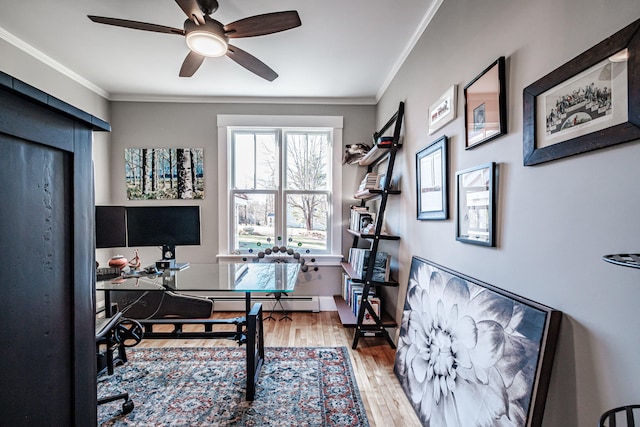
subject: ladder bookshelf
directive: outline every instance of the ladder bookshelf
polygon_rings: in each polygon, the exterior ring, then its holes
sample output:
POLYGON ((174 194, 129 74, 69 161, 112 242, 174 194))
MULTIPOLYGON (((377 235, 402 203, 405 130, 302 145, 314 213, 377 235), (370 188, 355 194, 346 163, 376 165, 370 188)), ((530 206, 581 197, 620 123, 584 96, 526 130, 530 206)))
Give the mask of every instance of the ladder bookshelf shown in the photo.
POLYGON ((379 140, 385 133, 393 128, 391 144, 384 147, 374 144, 373 148, 360 160, 359 165, 367 167, 367 175, 386 161, 385 180, 381 189, 359 191, 355 197, 359 202, 359 207, 366 208, 368 203, 374 201, 378 203, 373 223, 373 231, 347 230, 353 237, 352 248, 358 248, 361 238, 369 244, 369 256, 363 278, 355 271, 350 263, 346 262, 342 263, 343 270, 353 283, 362 284, 362 294, 358 297, 359 305, 356 316, 342 296, 335 296, 335 302, 342 322, 345 327, 354 327, 355 331, 352 349, 356 349, 360 338, 373 337, 384 337, 393 349, 395 345, 386 328, 396 327, 397 323, 393 319, 384 309, 380 307, 380 317, 369 301, 369 295, 372 289, 377 291, 379 287, 397 287, 398 283, 390 279, 384 281, 374 280, 374 268, 381 241, 399 240, 400 237, 383 233, 384 214, 387 207, 389 196, 399 195, 401 191, 392 188, 393 172, 397 151, 401 148, 400 135, 404 113, 404 103, 400 102, 398 109, 385 125, 378 131, 373 134, 374 142, 379 140), (373 321, 364 322, 367 317, 373 321))

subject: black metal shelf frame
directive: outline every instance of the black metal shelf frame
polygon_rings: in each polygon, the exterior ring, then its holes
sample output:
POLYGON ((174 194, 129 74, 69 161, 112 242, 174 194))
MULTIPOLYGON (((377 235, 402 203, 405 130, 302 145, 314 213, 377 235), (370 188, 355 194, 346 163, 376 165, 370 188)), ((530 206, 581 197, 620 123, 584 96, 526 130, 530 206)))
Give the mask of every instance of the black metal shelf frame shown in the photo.
MULTIPOLYGON (((384 320, 379 317, 369 302, 368 297, 371 288, 382 286, 398 286, 397 282, 379 282, 372 280, 376 257, 379 247, 380 241, 391 240, 399 240, 399 236, 386 235, 382 233, 385 212, 389 196, 400 194, 398 189, 391 189, 393 172, 397 152, 401 147, 400 135, 404 113, 404 103, 400 101, 398 109, 395 113, 381 129, 373 134, 374 142, 393 127, 393 134, 391 146, 382 148, 375 146, 366 157, 359 164, 367 167, 367 174, 384 161, 387 161, 384 186, 379 190, 370 190, 365 194, 356 195, 355 198, 360 200, 360 206, 364 207, 368 201, 375 200, 379 202, 373 233, 362 233, 352 230, 348 230, 353 236, 352 247, 357 247, 361 238, 369 241, 371 253, 369 257, 365 277, 354 281, 364 284, 359 308, 355 324, 355 333, 352 348, 356 349, 360 338, 377 336, 384 337, 392 348, 396 348, 395 344, 386 328, 396 326, 395 322, 386 318, 384 320), (367 311, 374 322, 373 324, 363 324, 367 311)), ((353 278, 353 272, 347 262, 342 264, 346 274, 353 278)), ((381 312, 385 312, 382 307, 381 312)))

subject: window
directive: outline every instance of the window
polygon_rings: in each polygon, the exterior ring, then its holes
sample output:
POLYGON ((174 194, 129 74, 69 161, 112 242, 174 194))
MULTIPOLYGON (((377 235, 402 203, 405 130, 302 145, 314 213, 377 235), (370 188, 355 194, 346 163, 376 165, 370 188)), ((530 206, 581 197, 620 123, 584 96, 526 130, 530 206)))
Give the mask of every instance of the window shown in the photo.
POLYGON ((341 220, 341 177, 342 117, 222 116, 218 116, 219 133, 220 221, 220 256, 225 254, 249 256, 272 246, 283 246, 316 256, 331 255, 341 256, 340 226, 341 220))

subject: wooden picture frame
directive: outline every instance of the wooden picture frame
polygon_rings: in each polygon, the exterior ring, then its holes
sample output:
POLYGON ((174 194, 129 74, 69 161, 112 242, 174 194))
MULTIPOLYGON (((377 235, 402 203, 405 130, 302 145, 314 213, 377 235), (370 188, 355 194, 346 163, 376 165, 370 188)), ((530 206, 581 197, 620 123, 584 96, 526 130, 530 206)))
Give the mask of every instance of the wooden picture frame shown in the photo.
POLYGON ((457 100, 457 85, 452 85, 430 106, 429 110, 428 131, 429 135, 433 134, 439 129, 451 121, 456 118, 457 100))
POLYGON ((417 205, 417 220, 441 220, 448 219, 448 194, 447 190, 448 186, 448 159, 447 155, 448 149, 448 140, 447 136, 443 136, 416 154, 417 205))
POLYGON ((460 171, 456 173, 456 240, 463 242, 493 247, 495 243, 494 235, 495 225, 495 176, 496 164, 492 162, 460 171))
POLYGON ((447 420, 456 420, 456 425, 473 426, 500 425, 541 426, 543 417, 562 317, 562 312, 415 256, 412 259, 395 361, 394 370, 422 425, 445 425, 447 420))
POLYGON ((506 85, 505 76, 505 57, 500 57, 491 64, 469 83, 464 88, 465 110, 465 148, 470 149, 507 133, 506 85))
POLYGON ((631 24, 550 73, 524 89, 523 136, 524 166, 530 166, 635 140, 640 138, 640 50, 640 19, 631 24))

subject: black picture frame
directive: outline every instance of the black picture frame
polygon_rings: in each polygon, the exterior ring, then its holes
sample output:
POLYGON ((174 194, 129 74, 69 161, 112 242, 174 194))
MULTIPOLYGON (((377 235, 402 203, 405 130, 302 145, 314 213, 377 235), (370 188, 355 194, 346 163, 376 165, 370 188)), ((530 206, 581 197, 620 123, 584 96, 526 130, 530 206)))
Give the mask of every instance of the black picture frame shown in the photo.
POLYGON ((505 74, 505 57, 499 57, 469 83, 464 88, 465 110, 465 149, 470 149, 499 137, 507 133, 506 83, 505 74))
POLYGON ((448 220, 448 136, 442 136, 428 146, 421 150, 416 155, 417 207, 417 220, 448 220))
POLYGON ((640 138, 640 56, 640 20, 638 20, 558 68, 524 89, 523 94, 523 162, 525 166, 531 166, 635 140, 640 138), (612 106, 626 104, 627 108, 614 108, 609 122, 603 117, 598 117, 578 120, 581 111, 573 112, 573 122, 568 120, 571 116, 560 119, 560 123, 556 126, 557 118, 563 114, 564 107, 553 110, 553 100, 563 103, 562 93, 572 90, 571 85, 594 80, 589 76, 605 69, 610 64, 611 82, 609 97, 612 106), (619 74, 625 75, 624 71, 620 72, 626 62, 626 91, 622 84, 617 83, 619 74), (624 60, 623 52, 629 57, 624 60))
POLYGON ((495 185, 496 163, 492 162, 477 166, 456 172, 456 240, 463 242, 492 247, 495 247, 495 185))
POLYGON ((394 366, 394 370, 422 425, 440 425, 453 414, 460 426, 502 425, 502 420, 514 425, 541 426, 542 422, 562 320, 562 312, 413 255, 411 265, 394 366), (480 329, 501 345, 485 346, 483 351, 470 353, 471 349, 478 350, 475 340, 480 336, 480 329), (485 379, 488 371, 502 380, 494 383, 485 379), (459 362, 467 353, 470 359, 465 366, 459 362), (471 342, 462 342, 464 336, 472 336, 471 342), (425 370, 439 373, 435 375, 424 375, 425 370), (448 338, 443 349, 441 336, 448 338), (449 348, 456 348, 458 352, 451 352, 449 348), (502 381, 515 378, 519 381, 502 381), (495 411, 485 411, 488 406, 495 411), (459 333, 452 333, 454 327, 459 333), (449 369, 442 369, 443 364, 449 369))

